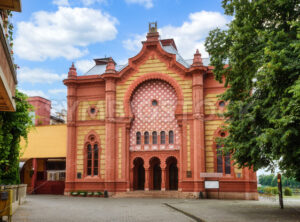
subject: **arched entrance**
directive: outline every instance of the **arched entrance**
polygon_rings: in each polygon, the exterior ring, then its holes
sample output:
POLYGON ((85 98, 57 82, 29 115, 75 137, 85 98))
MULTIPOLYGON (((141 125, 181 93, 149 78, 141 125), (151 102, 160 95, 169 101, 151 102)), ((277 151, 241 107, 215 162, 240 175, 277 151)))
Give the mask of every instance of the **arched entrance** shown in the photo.
POLYGON ((144 162, 142 158, 138 157, 136 159, 135 157, 133 164, 134 162, 133 175, 133 189, 136 190, 144 190, 145 179, 145 175, 144 162))
POLYGON ((166 161, 166 168, 167 178, 166 189, 171 190, 178 190, 178 174, 177 159, 174 157, 168 157, 166 161))
POLYGON ((150 165, 150 189, 155 190, 161 190, 161 173, 160 160, 156 157, 154 157, 149 160, 150 165))

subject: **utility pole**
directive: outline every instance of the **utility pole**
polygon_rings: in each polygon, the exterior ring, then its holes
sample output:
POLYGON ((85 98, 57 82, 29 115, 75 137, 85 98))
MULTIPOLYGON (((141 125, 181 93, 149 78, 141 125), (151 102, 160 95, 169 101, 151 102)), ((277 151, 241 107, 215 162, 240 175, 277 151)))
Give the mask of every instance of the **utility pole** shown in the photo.
POLYGON ((282 174, 278 173, 277 178, 278 186, 278 190, 279 200, 280 208, 282 209, 284 208, 283 203, 282 187, 281 175, 282 174))

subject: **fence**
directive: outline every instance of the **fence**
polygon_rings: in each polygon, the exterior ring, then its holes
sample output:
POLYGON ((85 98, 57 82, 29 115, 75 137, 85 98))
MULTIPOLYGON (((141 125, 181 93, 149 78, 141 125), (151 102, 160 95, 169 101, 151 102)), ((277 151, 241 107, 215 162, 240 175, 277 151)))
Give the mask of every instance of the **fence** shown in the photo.
POLYGON ((11 219, 11 215, 16 211, 19 205, 23 204, 26 200, 26 196, 27 184, 22 184, 18 185, 9 185, 1 186, 1 191, 9 191, 10 195, 9 193, 10 198, 7 199, 8 203, 8 205, 6 204, 0 205, 1 206, 5 206, 6 208, 8 207, 9 209, 0 209, 0 212, 3 212, 3 214, 0 214, 0 219, 2 215, 3 216, 9 216, 9 220, 11 219))

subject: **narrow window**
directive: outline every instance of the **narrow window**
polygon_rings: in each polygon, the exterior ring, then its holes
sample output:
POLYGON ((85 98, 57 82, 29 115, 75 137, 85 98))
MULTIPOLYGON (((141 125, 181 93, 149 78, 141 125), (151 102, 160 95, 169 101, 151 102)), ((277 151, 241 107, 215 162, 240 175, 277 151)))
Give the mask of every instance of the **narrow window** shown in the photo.
POLYGON ((152 142, 153 144, 157 144, 157 132, 155 131, 153 132, 152 133, 152 142))
POLYGON ((227 153, 224 158, 225 160, 225 174, 231 174, 231 170, 230 159, 230 155, 231 154, 227 153))
POLYGON ((169 144, 173 144, 174 142, 174 134, 172 130, 170 131, 169 132, 169 144))
POLYGON ((221 147, 220 145, 217 145, 217 153, 216 151, 217 155, 217 172, 219 173, 223 173, 223 159, 221 147))
POLYGON ((136 134, 136 144, 139 145, 141 144, 141 134, 142 133, 138 132, 136 134))
POLYGON ((144 144, 149 144, 149 132, 146 131, 144 134, 144 144))
POLYGON ((92 148, 91 144, 88 144, 87 149, 87 175, 90 175, 88 176, 92 175, 92 148))
POLYGON ((93 171, 94 171, 93 173, 94 175, 98 175, 98 144, 95 144, 94 147, 94 160, 93 171))
POLYGON ((160 142, 161 140, 160 144, 165 144, 165 131, 161 131, 160 136, 160 142))

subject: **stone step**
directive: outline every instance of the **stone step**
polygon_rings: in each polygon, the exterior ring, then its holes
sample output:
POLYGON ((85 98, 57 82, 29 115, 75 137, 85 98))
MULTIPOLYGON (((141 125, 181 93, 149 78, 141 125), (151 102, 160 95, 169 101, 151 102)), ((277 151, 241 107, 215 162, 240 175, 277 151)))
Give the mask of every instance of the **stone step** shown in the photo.
POLYGON ((180 198, 194 199, 198 197, 198 193, 193 192, 189 192, 171 191, 131 191, 127 192, 118 192, 116 193, 111 197, 116 198, 174 198, 178 199, 176 198, 182 199, 180 198))

